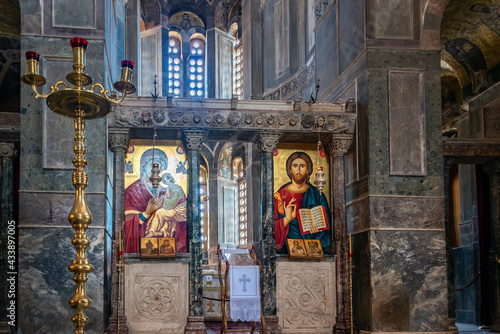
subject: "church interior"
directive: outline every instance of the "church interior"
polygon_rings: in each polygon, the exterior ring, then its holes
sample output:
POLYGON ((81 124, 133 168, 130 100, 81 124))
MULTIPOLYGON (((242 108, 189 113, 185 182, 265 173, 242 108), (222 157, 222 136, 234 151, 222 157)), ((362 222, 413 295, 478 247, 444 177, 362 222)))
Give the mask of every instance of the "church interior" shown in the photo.
POLYGON ((248 324, 263 333, 458 333, 457 322, 500 332, 500 50, 500 0, 0 0, 0 333, 131 333, 213 333, 214 324, 248 324))

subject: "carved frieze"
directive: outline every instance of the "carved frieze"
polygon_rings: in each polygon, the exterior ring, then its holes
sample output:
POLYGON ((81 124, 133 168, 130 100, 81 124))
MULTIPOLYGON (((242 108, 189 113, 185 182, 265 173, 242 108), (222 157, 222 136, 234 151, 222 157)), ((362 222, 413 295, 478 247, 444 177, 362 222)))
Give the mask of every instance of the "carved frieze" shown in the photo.
POLYGON ((21 124, 20 115, 19 113, 0 113, 0 128, 19 129, 21 124))
POLYGON ((335 270, 333 262, 300 263, 300 266, 293 262, 277 262, 277 285, 278 315, 280 324, 283 333, 291 332, 296 333, 331 333, 335 320, 335 270))
POLYGON ((352 132, 354 128, 355 113, 337 113, 333 116, 331 112, 303 112, 299 111, 281 112, 245 111, 223 110, 167 110, 151 110, 144 108, 118 108, 110 120, 110 127, 141 127, 205 129, 249 129, 258 131, 263 130, 298 131, 313 131, 337 133, 352 132))

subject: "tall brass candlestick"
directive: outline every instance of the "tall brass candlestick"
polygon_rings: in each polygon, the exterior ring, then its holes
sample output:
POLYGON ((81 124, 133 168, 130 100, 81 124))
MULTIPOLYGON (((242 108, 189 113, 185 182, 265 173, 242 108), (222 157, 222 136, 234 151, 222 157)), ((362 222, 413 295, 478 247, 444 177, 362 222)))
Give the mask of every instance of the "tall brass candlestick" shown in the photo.
POLYGON ((38 93, 37 87, 45 84, 46 80, 44 76, 39 74, 39 63, 40 55, 32 51, 27 51, 28 72, 21 77, 22 82, 31 86, 36 98, 47 98, 47 104, 49 108, 60 115, 74 119, 75 135, 75 142, 74 151, 76 155, 72 162, 76 168, 72 178, 76 193, 74 204, 68 218, 75 231, 72 243, 76 250, 76 256, 67 269, 75 274, 73 279, 76 283, 76 290, 69 302, 70 306, 76 310, 76 314, 71 318, 76 328, 75 334, 83 334, 88 317, 82 312, 91 305, 91 301, 85 290, 85 284, 87 280, 87 274, 93 271, 93 267, 85 256, 86 250, 90 242, 85 232, 92 221, 92 216, 85 200, 85 189, 88 183, 88 177, 84 170, 87 162, 84 156, 86 152, 84 132, 85 128, 85 119, 93 119, 103 117, 110 113, 111 103, 121 104, 126 95, 136 91, 131 79, 134 63, 127 60, 122 61, 122 70, 121 81, 114 83, 114 88, 123 94, 119 100, 115 100, 106 95, 110 92, 98 83, 92 84, 92 79, 88 74, 84 73, 86 68, 85 52, 89 42, 81 38, 75 37, 70 42, 73 49, 73 68, 75 72, 69 73, 66 77, 67 81, 76 87, 71 88, 65 81, 59 81, 54 85, 50 87, 51 91, 47 94, 38 93), (93 91, 95 87, 99 88, 98 92, 93 91), (89 89, 83 88, 90 85, 89 89))
POLYGON ((77 169, 73 174, 73 182, 76 192, 76 196, 74 205, 69 215, 68 219, 75 230, 75 233, 72 242, 77 252, 76 257, 68 268, 68 270, 75 273, 73 280, 76 282, 76 290, 69 303, 77 312, 72 319, 77 329, 76 333, 84 333, 84 328, 89 318, 82 312, 91 305, 91 301, 85 290, 85 283, 87 280, 87 274, 93 271, 93 267, 85 256, 85 251, 90 242, 85 232, 92 221, 92 216, 85 199, 85 189, 88 183, 88 177, 84 170, 87 162, 84 156, 86 149, 84 144, 85 140, 84 134, 85 126, 84 111, 80 110, 76 110, 75 127, 75 146, 74 151, 76 155, 72 162, 77 169))

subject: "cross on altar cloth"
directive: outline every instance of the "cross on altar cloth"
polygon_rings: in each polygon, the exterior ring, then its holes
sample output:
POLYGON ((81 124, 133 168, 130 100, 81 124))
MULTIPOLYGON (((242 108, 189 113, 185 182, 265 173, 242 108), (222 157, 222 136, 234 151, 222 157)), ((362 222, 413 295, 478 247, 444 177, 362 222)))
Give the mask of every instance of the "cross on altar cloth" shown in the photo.
POLYGON ((260 279, 259 266, 255 265, 247 265, 250 262, 251 256, 248 249, 226 249, 222 251, 223 256, 229 261, 230 299, 230 315, 233 320, 248 321, 260 321, 260 279), (242 262, 244 265, 237 265, 242 262), (233 259, 237 259, 235 262, 233 259))

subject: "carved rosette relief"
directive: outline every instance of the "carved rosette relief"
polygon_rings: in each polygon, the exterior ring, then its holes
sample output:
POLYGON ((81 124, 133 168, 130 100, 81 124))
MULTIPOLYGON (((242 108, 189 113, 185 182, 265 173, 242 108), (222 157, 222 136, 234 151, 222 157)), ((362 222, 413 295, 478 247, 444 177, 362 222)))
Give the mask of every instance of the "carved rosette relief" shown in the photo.
POLYGON ((332 135, 332 139, 330 143, 328 145, 328 150, 332 156, 341 156, 346 155, 352 143, 353 139, 353 135, 351 134, 334 134, 336 135, 332 135))
POLYGON ((334 271, 333 266, 311 265, 300 266, 300 271, 294 263, 278 264, 277 276, 278 288, 278 315, 284 332, 295 330, 299 328, 307 329, 314 329, 320 332, 327 332, 331 333, 331 329, 334 323, 335 318, 334 301, 334 271))
POLYGON ((124 152, 127 150, 129 141, 129 133, 128 129, 124 130, 125 129, 109 129, 108 136, 108 143, 110 148, 112 152, 120 151, 120 150, 124 152))
POLYGON ((281 133, 277 132, 262 132, 260 133, 259 133, 256 139, 256 143, 259 151, 262 153, 274 153, 275 150, 281 136, 281 133))
POLYGON ((203 143, 203 139, 204 139, 206 135, 206 131, 196 131, 187 130, 183 131, 183 141, 188 149, 191 150, 200 151, 203 143))
POLYGON ((178 300, 180 296, 176 293, 180 288, 180 277, 176 276, 170 277, 163 277, 159 276, 155 277, 137 275, 135 279, 134 308, 134 318, 138 320, 146 320, 159 321, 170 320, 174 322, 179 321, 179 305, 181 304, 178 300))
POLYGON ((15 148, 15 144, 13 143, 0 143, 0 158, 11 158, 17 156, 18 153, 16 149, 15 148))

